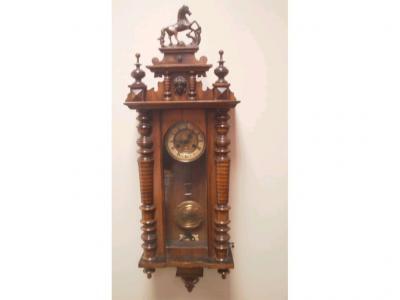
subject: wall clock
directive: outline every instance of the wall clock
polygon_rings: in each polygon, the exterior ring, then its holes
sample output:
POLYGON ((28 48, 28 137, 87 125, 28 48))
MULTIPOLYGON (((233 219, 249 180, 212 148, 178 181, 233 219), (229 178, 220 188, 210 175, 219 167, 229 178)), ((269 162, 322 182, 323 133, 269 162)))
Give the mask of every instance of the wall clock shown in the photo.
POLYGON ((138 161, 141 197, 142 227, 143 253, 138 264, 150 278, 157 268, 174 267, 178 269, 176 275, 182 278, 189 292, 203 275, 203 268, 216 269, 224 279, 234 266, 229 231, 229 178, 230 166, 229 149, 230 141, 228 137, 229 125, 229 110, 234 108, 238 103, 225 78, 229 70, 224 66, 223 51, 219 51, 220 59, 214 71, 217 79, 212 88, 203 89, 201 79, 212 66, 203 55, 199 60, 194 56, 199 48, 201 37, 201 28, 196 21, 189 21, 188 17, 191 13, 187 5, 179 8, 177 24, 161 28, 160 49, 163 59, 153 58, 152 64, 146 67, 156 76, 162 78, 156 89, 149 89, 141 80, 146 76, 139 62, 140 55, 136 54, 136 69, 131 73, 135 81, 130 86, 130 91, 124 104, 138 112, 138 161), (183 33, 191 41, 185 43, 180 39, 183 33))

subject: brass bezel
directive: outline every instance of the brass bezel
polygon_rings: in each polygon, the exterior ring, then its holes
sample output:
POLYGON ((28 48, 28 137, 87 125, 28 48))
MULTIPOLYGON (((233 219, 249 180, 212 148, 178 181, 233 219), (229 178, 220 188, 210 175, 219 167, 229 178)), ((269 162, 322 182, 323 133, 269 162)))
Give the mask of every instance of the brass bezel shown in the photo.
POLYGON ((170 127, 165 135, 164 142, 165 147, 169 155, 174 159, 180 162, 186 163, 195 161, 201 157, 204 153, 206 148, 206 139, 205 135, 201 129, 190 121, 179 121, 174 124, 170 127), (189 124, 200 133, 203 139, 203 146, 200 151, 197 155, 191 158, 187 159, 176 156, 171 150, 168 143, 169 137, 170 136, 173 129, 180 126, 182 124, 189 124))
POLYGON ((202 224, 203 220, 203 213, 201 205, 197 202, 192 200, 186 200, 177 205, 175 209, 175 221, 178 227, 179 227, 184 230, 194 230, 198 228, 202 224), (185 223, 182 217, 182 212, 183 214, 185 210, 188 211, 188 210, 196 213, 197 215, 197 220, 192 220, 188 222, 185 223))

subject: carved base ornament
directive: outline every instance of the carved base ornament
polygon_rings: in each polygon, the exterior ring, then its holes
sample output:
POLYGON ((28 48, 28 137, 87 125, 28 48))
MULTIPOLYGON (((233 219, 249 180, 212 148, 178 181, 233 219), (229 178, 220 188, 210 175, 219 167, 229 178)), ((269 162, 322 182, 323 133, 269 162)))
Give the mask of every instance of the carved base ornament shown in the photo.
POLYGON ((162 80, 156 88, 149 89, 142 81, 145 76, 139 61, 140 55, 136 54, 136 67, 131 74, 135 81, 129 86, 130 90, 124 104, 138 112, 138 166, 140 183, 141 235, 143 252, 138 265, 150 280, 157 268, 173 267, 177 269, 176 276, 181 277, 186 288, 190 293, 202 276, 204 268, 215 269, 224 280, 234 266, 232 252, 233 244, 230 240, 229 195, 229 184, 230 164, 229 151, 230 141, 228 137, 229 127, 229 111, 239 103, 225 78, 229 72, 223 62, 223 51, 219 51, 219 60, 214 72, 217 78, 212 88, 203 89, 201 79, 213 65, 207 63, 207 58, 203 56, 198 59, 194 56, 200 43, 201 28, 197 22, 187 20, 191 13, 187 6, 183 6, 178 10, 178 23, 162 28, 160 39, 162 59, 154 58, 147 68, 162 80), (184 34, 192 41, 186 44, 180 39, 179 34, 184 34))

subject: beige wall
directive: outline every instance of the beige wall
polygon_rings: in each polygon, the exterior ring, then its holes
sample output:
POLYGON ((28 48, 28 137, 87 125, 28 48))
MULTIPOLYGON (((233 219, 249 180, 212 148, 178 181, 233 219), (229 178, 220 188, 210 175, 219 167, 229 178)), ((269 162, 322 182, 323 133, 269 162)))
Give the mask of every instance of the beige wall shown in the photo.
MULTIPOLYGON (((143 65, 150 64, 152 56, 160 57, 157 38, 161 27, 175 22, 177 9, 184 3, 180 1, 147 1, 113 0, 113 211, 113 300, 154 299, 166 300, 193 299, 263 299, 280 300, 287 299, 287 4, 286 0, 242 1, 184 1, 192 11, 191 19, 197 20, 202 27, 202 41, 197 56, 206 55, 211 64, 216 65, 219 49, 224 49, 226 64, 230 72, 227 77, 237 98, 242 101, 232 115, 232 142, 231 197, 231 236, 236 246, 234 250, 235 268, 226 281, 219 278, 216 271, 207 270, 189 297, 180 279, 175 277, 175 269, 157 270, 150 281, 136 266, 141 253, 138 173, 136 159, 136 113, 122 105, 132 80, 129 75, 134 66, 134 53, 141 52, 143 65)), ((144 82, 152 88, 156 82, 147 69, 144 82)), ((204 82, 208 87, 216 79, 211 70, 204 82)))

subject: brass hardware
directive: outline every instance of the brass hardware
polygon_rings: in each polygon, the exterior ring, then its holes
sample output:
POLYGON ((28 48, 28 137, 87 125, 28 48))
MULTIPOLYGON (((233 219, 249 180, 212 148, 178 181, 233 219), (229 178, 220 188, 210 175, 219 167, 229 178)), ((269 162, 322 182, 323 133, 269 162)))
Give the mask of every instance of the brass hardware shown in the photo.
POLYGON ((180 121, 171 126, 168 131, 165 138, 165 146, 167 151, 171 157, 178 161, 183 162, 191 162, 196 160, 201 157, 205 150, 206 146, 205 136, 198 127, 190 122, 184 121, 180 121))
POLYGON ((194 234, 188 233, 190 234, 179 234, 179 241, 199 241, 199 234, 194 234))
POLYGON ((192 230, 198 228, 201 224, 203 220, 202 212, 201 207, 196 201, 189 200, 181 202, 176 208, 175 213, 175 220, 177 225, 181 228, 185 230, 192 230))

